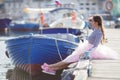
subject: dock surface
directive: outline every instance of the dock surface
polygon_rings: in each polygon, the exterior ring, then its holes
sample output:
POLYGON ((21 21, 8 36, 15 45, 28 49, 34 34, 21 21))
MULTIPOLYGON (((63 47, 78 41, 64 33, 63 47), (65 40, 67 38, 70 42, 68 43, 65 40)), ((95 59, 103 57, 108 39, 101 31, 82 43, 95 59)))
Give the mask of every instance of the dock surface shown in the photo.
POLYGON ((87 80, 120 80, 120 60, 93 60, 92 63, 93 63, 92 66, 92 73, 91 77, 88 77, 87 80))

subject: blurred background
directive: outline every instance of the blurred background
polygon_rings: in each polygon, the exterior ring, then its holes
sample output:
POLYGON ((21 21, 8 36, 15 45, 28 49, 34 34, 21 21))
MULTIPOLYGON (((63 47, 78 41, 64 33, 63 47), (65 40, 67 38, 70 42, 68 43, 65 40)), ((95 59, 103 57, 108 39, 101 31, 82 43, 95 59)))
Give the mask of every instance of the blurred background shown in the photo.
MULTIPOLYGON (((79 10, 80 10, 81 14, 82 12, 85 18, 86 18, 91 15, 94 14, 98 14, 102 15, 104 19, 104 23, 105 27, 115 28, 119 28, 120 24, 120 0, 58 0, 61 2, 61 6, 59 7, 70 7, 72 4, 72 8, 73 7, 79 10)), ((55 0, 0 0, 0 18, 11 18, 15 20, 16 19, 23 19, 23 16, 24 18, 26 12, 28 12, 27 8, 52 8, 56 7, 55 2, 55 0)))
MULTIPOLYGON (((76 17, 81 19, 77 23, 76 21, 77 25, 80 25, 84 23, 80 23, 80 21, 87 22, 88 18, 93 15, 96 14, 98 14, 102 16, 103 18, 105 28, 108 28, 106 33, 108 37, 107 38, 109 42, 106 44, 116 50, 118 52, 120 52, 120 47, 118 47, 120 43, 119 44, 120 39, 119 34, 120 32, 118 28, 120 28, 120 0, 0 0, 0 46, 1 44, 0 53, 1 53, 0 56, 0 80, 6 80, 6 78, 7 72, 14 68, 14 66, 11 62, 10 58, 9 58, 5 55, 6 47, 5 40, 6 40, 13 37, 11 36, 25 35, 31 33, 38 34, 42 33, 43 28, 42 23, 42 21, 49 24, 44 25, 46 26, 46 28, 50 27, 49 25, 54 22, 56 23, 55 26, 56 27, 57 22, 55 22, 61 18, 59 17, 63 18, 72 16, 71 15, 71 12, 68 12, 64 10, 64 12, 55 11, 54 9, 63 8, 71 9, 76 10, 76 15, 72 17, 76 17), (57 14, 60 13, 60 15, 57 14), (118 45, 117 46, 117 47, 114 46, 118 45), (21 28, 23 29, 18 29, 21 28)), ((74 22, 70 24, 67 19, 64 21, 61 19, 62 23, 67 23, 68 26, 73 26, 74 22)), ((88 35, 89 33, 89 31, 87 27, 86 34, 88 35)), ((57 25, 59 27, 63 25, 57 25)), ((86 35, 82 35, 85 36, 86 38, 86 35)), ((80 26, 77 27, 81 28, 80 27, 80 26)))

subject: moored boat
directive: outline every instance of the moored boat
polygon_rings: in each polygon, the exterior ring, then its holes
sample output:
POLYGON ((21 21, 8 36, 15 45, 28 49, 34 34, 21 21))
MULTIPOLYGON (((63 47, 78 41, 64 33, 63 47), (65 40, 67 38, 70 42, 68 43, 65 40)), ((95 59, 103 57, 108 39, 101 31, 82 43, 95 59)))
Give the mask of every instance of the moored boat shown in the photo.
POLYGON ((63 34, 67 34, 68 33, 69 34, 80 35, 84 32, 82 30, 73 28, 67 28, 63 27, 65 28, 57 27, 59 28, 46 28, 39 30, 39 34, 59 34, 57 33, 63 34))
POLYGON ((7 29, 9 25, 12 20, 8 18, 3 18, 5 19, 0 19, 0 31, 5 31, 6 27, 7 29))
POLYGON ((83 15, 79 14, 80 13, 76 10, 78 9, 70 8, 56 8, 54 9, 49 11, 49 19, 45 21, 47 22, 44 23, 48 24, 44 27, 45 26, 40 27, 40 34, 46 34, 61 33, 70 33, 76 35, 80 35, 84 32, 83 31, 85 24, 84 20, 80 17, 83 15), (74 14, 74 15, 71 14, 75 13, 74 14))
POLYGON ((30 22, 22 21, 14 21, 10 23, 9 30, 14 31, 38 31, 40 26, 38 25, 40 24, 30 22))
POLYGON ((7 53, 12 60, 14 65, 21 69, 22 69, 27 72, 31 74, 32 75, 34 75, 41 72, 41 68, 40 66, 45 62, 49 63, 49 64, 57 62, 63 59, 72 53, 72 52, 78 45, 77 46, 78 41, 78 37, 74 35, 70 34, 48 34, 44 35, 28 35, 15 38, 7 40, 6 41, 6 46, 7 44, 6 48, 8 53, 7 53))
MULTIPOLYGON (((39 34, 33 35, 26 35, 19 37, 7 40, 6 41, 8 56, 12 59, 14 65, 22 69, 30 74, 34 75, 41 71, 41 67, 40 66, 45 62, 49 64, 51 64, 59 61, 63 59, 72 53, 73 50, 78 46, 79 38, 79 37, 75 35, 80 35, 82 34, 82 30, 84 26, 84 21, 77 17, 76 16, 75 21, 76 22, 72 21, 72 17, 70 15, 72 11, 70 8, 70 13, 63 13, 61 18, 58 19, 51 22, 50 21, 49 27, 40 27, 39 34), (67 17, 64 17, 62 16, 66 16, 67 17)), ((52 14, 53 16, 53 11, 52 14)))

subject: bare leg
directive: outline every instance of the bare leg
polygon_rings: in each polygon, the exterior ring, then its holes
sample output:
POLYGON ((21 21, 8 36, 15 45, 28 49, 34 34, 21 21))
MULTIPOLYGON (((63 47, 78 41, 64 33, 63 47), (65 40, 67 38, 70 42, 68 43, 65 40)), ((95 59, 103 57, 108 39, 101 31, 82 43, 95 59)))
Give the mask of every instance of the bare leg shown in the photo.
POLYGON ((50 67, 51 69, 57 71, 55 70, 59 70, 65 68, 70 64, 72 63, 68 63, 61 61, 60 62, 48 65, 49 69, 50 67))
MULTIPOLYGON (((52 70, 56 71, 56 70, 59 70, 67 67, 70 64, 76 62, 79 60, 79 57, 80 55, 71 55, 67 57, 65 60, 53 64, 44 64, 47 65, 48 68, 52 70), (70 62, 67 62, 67 61, 70 61, 70 62), (66 60, 68 60, 66 61, 66 60)), ((81 54, 82 55, 82 54, 81 54)))
POLYGON ((79 53, 78 55, 79 50, 77 50, 79 49, 75 50, 73 54, 70 55, 62 61, 52 64, 43 64, 42 66, 43 68, 41 69, 47 69, 55 71, 58 70, 65 68, 70 64, 79 60, 79 59, 82 54, 79 53))

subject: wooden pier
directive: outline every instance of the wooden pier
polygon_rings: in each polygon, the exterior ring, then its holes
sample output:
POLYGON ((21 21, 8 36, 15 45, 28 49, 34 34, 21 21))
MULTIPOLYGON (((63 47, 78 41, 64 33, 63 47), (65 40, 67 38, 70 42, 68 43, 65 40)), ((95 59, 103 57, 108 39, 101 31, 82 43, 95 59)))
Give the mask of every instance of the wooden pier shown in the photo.
MULTIPOLYGON (((86 70, 82 71, 84 70, 79 70, 79 73, 81 74, 77 74, 75 80, 120 80, 120 59, 118 60, 94 60, 90 61, 92 62, 92 72, 91 77, 88 77, 87 72, 86 70), (81 76, 82 74, 82 78, 81 76)), ((111 48, 117 52, 120 53, 120 35, 119 37, 120 33, 120 29, 106 29, 106 31, 108 43, 106 43, 106 47, 107 46, 111 48)))
MULTIPOLYGON (((91 71, 93 72, 91 77, 90 77, 86 80, 120 80, 120 60, 94 60, 92 61, 93 65, 92 63, 93 70, 91 71)), ((106 33, 108 41, 108 43, 106 45, 111 48, 115 50, 116 52, 120 53, 120 29, 106 29, 106 33)))
POLYGON ((92 73, 91 77, 88 77, 87 80, 120 80, 120 60, 93 60, 92 63, 93 63, 92 66, 92 73))

